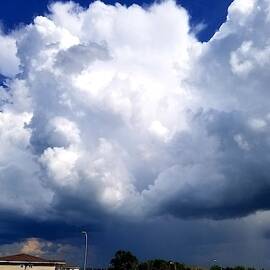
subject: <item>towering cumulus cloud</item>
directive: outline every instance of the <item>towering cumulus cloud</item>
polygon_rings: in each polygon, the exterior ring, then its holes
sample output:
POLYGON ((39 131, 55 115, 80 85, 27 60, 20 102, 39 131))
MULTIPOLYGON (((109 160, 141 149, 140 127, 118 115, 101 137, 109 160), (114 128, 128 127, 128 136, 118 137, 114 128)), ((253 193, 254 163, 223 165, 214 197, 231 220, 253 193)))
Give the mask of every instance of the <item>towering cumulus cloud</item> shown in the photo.
POLYGON ((71 2, 67 4, 57 3, 51 4, 49 15, 36 17, 32 24, 20 28, 6 36, 0 35, 0 73, 7 78, 0 88, 1 105, 0 122, 0 207, 1 211, 13 211, 24 215, 46 219, 70 219, 75 216, 78 222, 89 222, 109 215, 119 218, 141 218, 168 215, 184 218, 206 217, 216 219, 244 216, 259 210, 269 209, 270 205, 270 140, 269 79, 270 57, 270 2, 266 0, 237 0, 230 6, 227 20, 208 43, 199 43, 189 25, 189 17, 185 10, 170 0, 145 8, 135 5, 128 8, 119 4, 112 6, 99 2, 93 2, 87 10, 71 2))

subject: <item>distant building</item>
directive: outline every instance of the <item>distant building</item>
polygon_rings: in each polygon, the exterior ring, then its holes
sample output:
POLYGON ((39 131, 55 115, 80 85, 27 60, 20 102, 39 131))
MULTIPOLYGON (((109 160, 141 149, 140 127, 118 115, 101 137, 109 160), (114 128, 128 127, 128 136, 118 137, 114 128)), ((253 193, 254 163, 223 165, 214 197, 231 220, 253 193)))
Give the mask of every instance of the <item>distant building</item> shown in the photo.
POLYGON ((81 269, 77 266, 70 266, 68 265, 64 267, 64 270, 79 270, 81 269))
POLYGON ((42 258, 30 255, 24 254, 19 254, 15 255, 2 257, 0 257, 0 270, 79 270, 79 267, 73 267, 67 266, 65 261, 51 260, 49 260, 42 258))

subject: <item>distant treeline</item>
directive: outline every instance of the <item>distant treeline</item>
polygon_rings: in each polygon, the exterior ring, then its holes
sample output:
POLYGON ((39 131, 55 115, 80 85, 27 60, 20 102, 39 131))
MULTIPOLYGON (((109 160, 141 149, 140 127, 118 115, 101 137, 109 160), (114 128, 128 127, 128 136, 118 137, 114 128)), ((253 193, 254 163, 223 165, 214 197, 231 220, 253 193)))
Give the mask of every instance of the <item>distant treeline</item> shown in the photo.
MULTIPOLYGON (((256 270, 256 268, 252 267, 239 266, 231 267, 222 267, 218 265, 215 265, 211 266, 210 270, 256 270)), ((264 270, 263 268, 261 269, 257 269, 260 270, 264 270)))
MULTIPOLYGON (((119 250, 111 260, 110 265, 106 270, 205 270, 208 268, 194 266, 190 266, 183 263, 176 262, 159 259, 148 260, 143 262, 140 262, 135 255, 134 255, 129 251, 119 250)), ((234 267, 222 267, 218 265, 214 265, 210 267, 210 270, 256 270, 255 268, 251 267, 238 266, 234 267)), ((88 268, 92 270, 95 268, 88 268)), ((105 270, 104 268, 101 270, 105 270)), ((263 270, 265 269, 260 269, 263 270)))

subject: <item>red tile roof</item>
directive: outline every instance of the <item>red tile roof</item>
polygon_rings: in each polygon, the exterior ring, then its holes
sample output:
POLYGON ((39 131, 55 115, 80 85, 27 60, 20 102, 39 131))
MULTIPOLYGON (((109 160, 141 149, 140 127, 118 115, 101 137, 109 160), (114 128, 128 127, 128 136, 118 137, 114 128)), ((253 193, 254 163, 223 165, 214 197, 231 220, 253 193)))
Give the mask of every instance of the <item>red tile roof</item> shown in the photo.
POLYGON ((39 263, 50 263, 54 262, 61 263, 65 263, 62 261, 56 260, 58 261, 53 260, 49 260, 42 258, 30 255, 24 254, 17 254, 15 255, 0 257, 0 262, 2 261, 9 262, 22 262, 39 263))

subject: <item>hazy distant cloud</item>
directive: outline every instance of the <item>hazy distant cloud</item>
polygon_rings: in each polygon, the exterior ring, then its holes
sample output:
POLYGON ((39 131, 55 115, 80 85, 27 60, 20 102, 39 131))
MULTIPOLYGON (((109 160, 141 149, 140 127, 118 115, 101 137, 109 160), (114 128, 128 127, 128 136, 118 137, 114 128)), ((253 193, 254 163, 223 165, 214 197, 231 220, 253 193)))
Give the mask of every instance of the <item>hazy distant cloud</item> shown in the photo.
POLYGON ((269 4, 267 0, 247 1, 236 0, 229 9, 228 19, 210 41, 202 45, 190 31, 188 13, 171 1, 154 4, 147 9, 134 5, 128 8, 120 5, 112 6, 99 2, 94 2, 85 10, 73 3, 55 3, 50 7, 51 15, 36 17, 31 25, 22 28, 10 36, 0 37, 7 42, 12 53, 4 55, 15 65, 2 69, 0 56, 0 73, 11 77, 20 71, 18 77, 6 82, 8 88, 1 88, 0 139, 1 143, 0 164, 1 208, 17 210, 30 216, 38 216, 41 211, 44 219, 65 219, 69 221, 75 218, 78 223, 90 223, 113 215, 115 219, 129 217, 137 218, 170 214, 182 218, 198 218, 203 217, 220 219, 243 216, 270 207, 269 160, 269 141, 270 117, 268 92, 270 51, 269 46, 269 4))
POLYGON ((62 260, 66 258, 69 262, 77 258, 77 262, 80 257, 80 249, 77 247, 69 244, 63 243, 56 243, 36 238, 28 238, 20 242, 15 242, 10 244, 0 245, 0 255, 3 256, 18 253, 22 253, 29 254, 43 258, 50 258, 56 260, 62 260))

